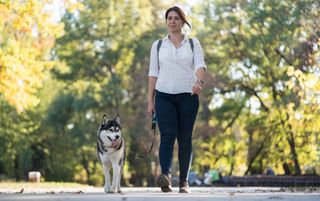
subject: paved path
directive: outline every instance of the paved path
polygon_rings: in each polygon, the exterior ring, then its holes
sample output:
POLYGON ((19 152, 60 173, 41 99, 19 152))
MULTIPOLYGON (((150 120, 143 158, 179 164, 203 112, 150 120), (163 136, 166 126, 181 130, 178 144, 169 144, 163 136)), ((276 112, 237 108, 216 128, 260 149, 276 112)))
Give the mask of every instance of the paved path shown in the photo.
POLYGON ((169 193, 161 193, 158 188, 123 188, 123 193, 119 194, 106 194, 103 192, 103 188, 69 189, 24 189, 22 193, 14 190, 15 189, 0 189, 0 201, 38 201, 42 200, 51 201, 162 201, 166 200, 167 201, 320 201, 320 189, 287 189, 263 187, 239 187, 235 188, 223 187, 210 187, 200 188, 192 187, 192 194, 179 194, 177 188, 173 188, 175 192, 169 193))

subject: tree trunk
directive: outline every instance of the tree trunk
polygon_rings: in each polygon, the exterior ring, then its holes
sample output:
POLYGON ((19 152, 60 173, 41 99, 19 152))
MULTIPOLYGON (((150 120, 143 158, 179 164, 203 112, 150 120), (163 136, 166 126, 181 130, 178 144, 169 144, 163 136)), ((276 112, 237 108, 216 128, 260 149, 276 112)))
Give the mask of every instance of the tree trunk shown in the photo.
MULTIPOLYGON (((301 170, 300 165, 298 159, 297 153, 295 147, 295 142, 294 135, 292 131, 292 127, 290 123, 288 123, 288 127, 289 131, 287 133, 287 140, 290 146, 291 156, 292 154, 292 159, 294 162, 295 174, 297 175, 301 175, 301 170)), ((285 124, 284 120, 281 120, 282 125, 285 129, 285 124)), ((289 119, 289 117, 288 113, 286 113, 287 119, 289 119)))
MULTIPOLYGON (((288 142, 290 146, 291 154, 294 162, 295 174, 297 175, 301 175, 301 170, 300 165, 298 159, 297 153, 295 147, 295 142, 294 137, 292 131, 289 131, 288 136, 287 135, 288 142)), ((291 125, 288 126, 291 128, 291 125)))
POLYGON ((247 170, 246 170, 244 175, 248 175, 249 172, 251 172, 251 170, 253 163, 260 154, 262 151, 264 147, 265 143, 265 141, 263 141, 258 149, 254 155, 255 156, 253 156, 250 158, 247 170))
POLYGON ((82 153, 82 165, 85 170, 85 171, 87 175, 87 182, 90 181, 91 174, 90 171, 89 166, 89 162, 86 158, 85 153, 82 153))

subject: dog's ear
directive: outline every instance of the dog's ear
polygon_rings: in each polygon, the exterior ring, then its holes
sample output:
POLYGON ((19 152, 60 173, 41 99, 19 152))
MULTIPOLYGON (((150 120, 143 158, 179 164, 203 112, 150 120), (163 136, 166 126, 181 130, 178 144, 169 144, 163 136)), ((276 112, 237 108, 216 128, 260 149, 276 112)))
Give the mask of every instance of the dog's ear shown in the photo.
POLYGON ((104 114, 101 121, 101 125, 105 125, 107 123, 108 119, 106 114, 104 114))
POLYGON ((120 118, 119 114, 118 114, 115 119, 115 120, 119 125, 120 123, 120 118))

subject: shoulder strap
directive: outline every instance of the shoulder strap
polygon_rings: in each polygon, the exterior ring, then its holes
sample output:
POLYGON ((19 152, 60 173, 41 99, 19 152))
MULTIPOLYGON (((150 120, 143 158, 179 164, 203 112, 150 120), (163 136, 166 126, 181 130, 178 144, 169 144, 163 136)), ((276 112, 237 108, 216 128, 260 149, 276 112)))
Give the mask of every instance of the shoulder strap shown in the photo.
POLYGON ((193 39, 191 38, 189 38, 190 47, 191 47, 193 53, 193 57, 192 60, 194 64, 194 46, 193 39))
POLYGON ((189 42, 193 53, 194 53, 194 46, 193 39, 191 38, 189 38, 189 42))
POLYGON ((160 69, 159 58, 159 51, 162 43, 162 39, 160 39, 158 40, 157 49, 157 57, 158 65, 158 69, 160 69))

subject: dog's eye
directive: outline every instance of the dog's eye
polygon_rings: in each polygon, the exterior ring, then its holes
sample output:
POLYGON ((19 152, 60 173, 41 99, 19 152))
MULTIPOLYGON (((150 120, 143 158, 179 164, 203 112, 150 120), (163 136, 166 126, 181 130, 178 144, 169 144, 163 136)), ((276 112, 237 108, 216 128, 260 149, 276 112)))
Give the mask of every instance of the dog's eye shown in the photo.
POLYGON ((108 129, 109 131, 113 131, 113 129, 111 128, 108 129))

